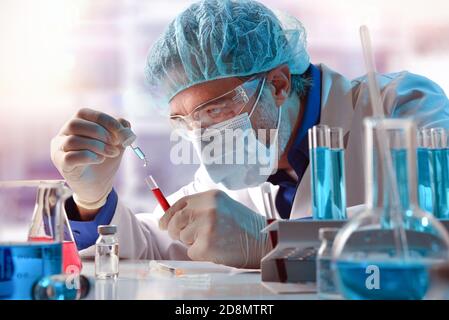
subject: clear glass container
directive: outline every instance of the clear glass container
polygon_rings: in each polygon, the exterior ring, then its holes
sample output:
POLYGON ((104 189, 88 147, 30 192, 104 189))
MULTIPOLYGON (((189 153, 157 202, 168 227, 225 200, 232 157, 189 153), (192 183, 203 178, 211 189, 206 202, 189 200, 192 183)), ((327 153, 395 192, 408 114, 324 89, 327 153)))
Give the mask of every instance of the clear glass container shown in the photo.
POLYGON ((433 128, 430 130, 431 134, 431 145, 429 158, 430 160, 430 167, 433 195, 433 213, 436 218, 445 219, 449 218, 449 151, 447 141, 446 132, 444 128, 433 128))
POLYGON ((102 225, 98 227, 99 238, 96 243, 95 266, 95 274, 98 279, 114 279, 118 277, 119 271, 119 246, 117 234, 117 227, 113 225, 102 225))
MULTIPOLYGON (((41 182, 41 186, 37 189, 36 200, 33 214, 32 223, 28 232, 28 240, 31 242, 47 242, 49 237, 48 230, 54 222, 51 218, 51 211, 55 204, 57 192, 52 184, 41 182)), ((64 207, 64 203, 61 203, 61 214, 63 233, 62 251, 63 267, 63 272, 67 274, 79 274, 82 269, 82 263, 64 207)), ((70 195, 70 191, 62 185, 62 190, 58 192, 64 192, 66 198, 70 195)))
POLYGON ((332 257, 338 287, 341 294, 348 299, 423 299, 429 287, 429 269, 447 261, 449 256, 449 236, 443 226, 431 215, 421 210, 417 204, 416 167, 416 129, 412 120, 398 119, 382 119, 370 118, 364 120, 365 130, 365 209, 350 220, 338 233, 333 246, 332 257))
POLYGON ((317 125, 308 130, 309 148, 309 155, 311 167, 312 213, 314 219, 321 220, 341 220, 346 219, 346 205, 345 182, 344 159, 343 134, 342 128, 334 127, 331 128, 326 125, 317 125))
POLYGON ((67 219, 63 209, 65 200, 70 194, 62 181, 35 180, 31 181, 0 181, 0 299, 32 299, 32 286, 43 277, 59 274, 63 271, 62 267, 63 257, 63 245, 66 233, 70 231, 66 223, 67 219))
POLYGON ((332 199, 333 203, 332 212, 332 216, 334 220, 343 220, 347 219, 346 208, 345 162, 344 159, 345 155, 343 139, 343 129, 339 127, 330 127, 329 131, 330 133, 330 150, 331 156, 332 178, 332 199))
POLYGON ((434 201, 433 196, 433 181, 431 167, 430 155, 431 143, 431 129, 427 128, 422 128, 418 131, 417 164, 417 171, 418 193, 418 203, 423 210, 428 212, 433 213, 433 205, 434 201))
POLYGON ((321 228, 319 231, 319 237, 321 244, 317 254, 317 292, 320 299, 340 299, 341 297, 339 294, 337 286, 335 282, 334 273, 332 267, 332 248, 334 241, 339 229, 337 228, 321 228))

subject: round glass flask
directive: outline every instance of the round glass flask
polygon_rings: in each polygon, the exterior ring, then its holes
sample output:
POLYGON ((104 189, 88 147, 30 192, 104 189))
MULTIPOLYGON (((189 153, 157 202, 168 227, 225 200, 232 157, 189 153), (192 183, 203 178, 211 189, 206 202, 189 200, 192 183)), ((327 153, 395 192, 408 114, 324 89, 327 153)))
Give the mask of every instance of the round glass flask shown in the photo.
POLYGON ((429 287, 429 268, 449 260, 449 236, 443 225, 430 214, 421 210, 417 203, 416 168, 416 129, 413 121, 404 119, 388 119, 368 118, 364 120, 365 132, 365 209, 353 217, 338 233, 332 249, 332 264, 337 285, 341 294, 347 299, 423 299, 429 287))

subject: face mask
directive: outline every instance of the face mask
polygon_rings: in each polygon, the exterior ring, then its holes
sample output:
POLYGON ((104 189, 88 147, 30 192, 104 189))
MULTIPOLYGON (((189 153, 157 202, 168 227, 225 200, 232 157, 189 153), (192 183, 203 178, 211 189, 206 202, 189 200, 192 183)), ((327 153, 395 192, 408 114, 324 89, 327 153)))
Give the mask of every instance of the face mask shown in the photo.
MULTIPOLYGON (((278 119, 276 128, 268 130, 260 129, 258 133, 260 140, 257 137, 250 120, 251 115, 244 113, 225 121, 210 127, 203 131, 198 130, 193 132, 190 138, 201 160, 210 177, 215 183, 224 185, 228 189, 235 190, 257 186, 266 181, 270 175, 276 171, 278 162, 278 155, 279 151, 278 136, 279 127, 281 116, 280 108, 277 108, 278 112, 278 119)), ((254 111, 258 104, 257 101, 251 113, 254 111)))

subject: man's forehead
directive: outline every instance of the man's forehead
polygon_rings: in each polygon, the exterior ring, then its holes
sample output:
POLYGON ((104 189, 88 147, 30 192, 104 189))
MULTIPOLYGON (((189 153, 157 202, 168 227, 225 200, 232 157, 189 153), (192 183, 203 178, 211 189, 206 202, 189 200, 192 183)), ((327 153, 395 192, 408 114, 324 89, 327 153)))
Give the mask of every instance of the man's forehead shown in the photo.
POLYGON ((178 114, 185 115, 191 112, 198 106, 208 101, 218 97, 232 90, 244 82, 239 78, 234 77, 228 78, 214 80, 198 84, 184 90, 177 94, 170 102, 170 114, 173 115, 178 114))

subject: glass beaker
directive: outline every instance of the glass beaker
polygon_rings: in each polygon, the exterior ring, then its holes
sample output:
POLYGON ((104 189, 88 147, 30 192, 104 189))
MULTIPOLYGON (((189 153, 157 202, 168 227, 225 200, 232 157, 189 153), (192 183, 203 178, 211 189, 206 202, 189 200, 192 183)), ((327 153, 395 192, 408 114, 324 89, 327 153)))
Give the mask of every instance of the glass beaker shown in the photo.
MULTIPOLYGON (((37 189, 36 200, 31 225, 28 234, 28 240, 31 242, 47 242, 50 236, 47 230, 52 222, 51 219, 51 211, 56 200, 54 187, 50 184, 45 183, 41 183, 37 189)), ((82 267, 82 263, 77 248, 65 211, 64 204, 61 207, 61 224, 63 228, 62 256, 63 266, 63 272, 69 274, 80 274, 82 267)), ((67 189, 63 186, 64 196, 63 204, 69 194, 67 189)))
POLYGON ((404 119, 385 119, 369 118, 364 120, 365 130, 365 209, 349 221, 340 231, 335 240, 332 253, 335 276, 340 293, 347 299, 423 299, 429 287, 429 268, 449 260, 449 236, 443 226, 431 215, 421 210, 417 204, 416 171, 416 129, 413 121, 404 119))
POLYGON ((32 286, 43 277, 62 273, 62 243, 64 238, 63 217, 63 203, 67 194, 62 181, 6 181, 0 183, 0 274, 0 299, 32 299, 32 286), (43 239, 38 242, 30 241, 31 231, 43 239), (44 206, 37 208, 40 202, 40 197, 44 206))

